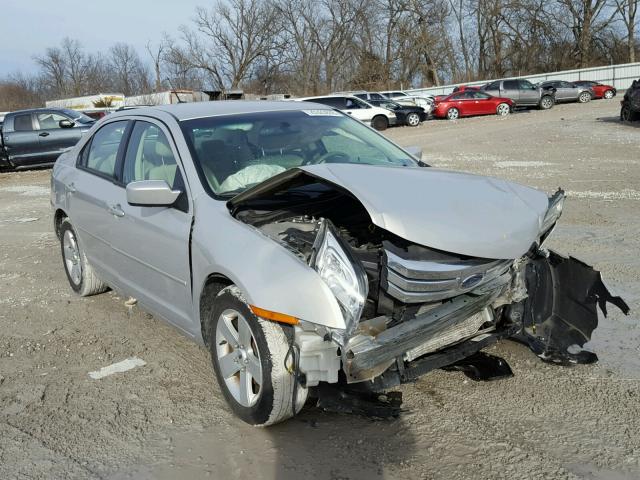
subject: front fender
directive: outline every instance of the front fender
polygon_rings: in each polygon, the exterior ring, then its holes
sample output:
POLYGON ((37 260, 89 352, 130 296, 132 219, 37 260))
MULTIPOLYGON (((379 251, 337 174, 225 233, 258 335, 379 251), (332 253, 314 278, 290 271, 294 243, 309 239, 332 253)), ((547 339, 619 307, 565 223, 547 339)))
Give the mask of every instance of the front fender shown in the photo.
MULTIPOLYGON (((194 305, 196 309, 207 278, 212 274, 224 275, 240 288, 249 303, 264 309, 294 316, 302 320, 332 328, 345 329, 345 324, 339 305, 328 287, 315 271, 292 253, 254 228, 232 218, 223 202, 201 197, 195 205, 196 216, 192 236, 192 255, 194 295, 194 305)), ((201 316, 199 310, 195 316, 201 316)))

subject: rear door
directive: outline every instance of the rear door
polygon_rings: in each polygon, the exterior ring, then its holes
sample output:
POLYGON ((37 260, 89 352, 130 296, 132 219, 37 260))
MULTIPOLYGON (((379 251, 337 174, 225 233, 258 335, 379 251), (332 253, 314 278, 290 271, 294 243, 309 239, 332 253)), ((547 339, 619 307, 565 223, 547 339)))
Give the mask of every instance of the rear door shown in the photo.
POLYGON ((190 329, 192 306, 189 253, 189 239, 192 222, 191 209, 177 150, 167 129, 162 123, 153 120, 143 121, 137 120, 132 128, 123 164, 122 183, 111 198, 109 206, 112 210, 108 239, 114 251, 115 259, 114 265, 127 291, 152 310, 178 326, 190 329), (181 190, 183 193, 173 207, 157 206, 135 206, 128 204, 125 189, 127 183, 146 180, 164 180, 173 190, 181 190))
POLYGON ((82 149, 74 172, 67 182, 69 213, 71 221, 75 228, 81 244, 90 262, 108 284, 120 287, 122 285, 115 266, 116 258, 110 244, 112 236, 112 215, 110 208, 113 199, 121 188, 116 172, 124 151, 124 141, 129 123, 126 119, 105 124, 96 131, 89 142, 82 149))
POLYGON ((366 103, 357 98, 353 97, 346 97, 344 111, 348 114, 361 121, 368 124, 372 118, 372 110, 370 106, 366 103))
POLYGON ((31 112, 17 114, 5 121, 4 128, 3 137, 9 160, 16 165, 27 165, 40 162, 39 155, 39 140, 37 132, 34 127, 33 116, 31 112))
POLYGON ((35 114, 35 127, 38 132, 39 144, 39 149, 43 158, 51 161, 55 161, 59 155, 67 149, 75 145, 80 139, 83 131, 79 128, 62 128, 59 123, 63 120, 73 121, 72 119, 58 112, 52 111, 43 111, 35 114))
POLYGON ((579 93, 579 89, 572 84, 568 82, 564 81, 558 81, 554 83, 554 87, 557 89, 556 94, 556 98, 564 101, 577 100, 579 93))

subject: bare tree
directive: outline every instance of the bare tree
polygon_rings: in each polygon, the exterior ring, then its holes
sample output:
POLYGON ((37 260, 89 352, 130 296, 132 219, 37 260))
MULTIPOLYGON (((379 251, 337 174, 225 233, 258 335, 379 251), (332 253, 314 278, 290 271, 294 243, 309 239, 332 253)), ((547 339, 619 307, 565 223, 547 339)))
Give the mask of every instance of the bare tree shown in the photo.
POLYGON ((130 96, 137 93, 146 92, 150 91, 150 84, 148 68, 142 62, 135 49, 130 45, 123 43, 117 43, 109 49, 109 64, 112 71, 112 76, 113 88, 126 96, 130 96))
POLYGON ((636 47, 636 43, 635 34, 637 21, 636 17, 640 0, 615 0, 616 10, 620 17, 627 31, 626 41, 627 41, 628 60, 631 64, 636 61, 636 57, 635 53, 636 47))

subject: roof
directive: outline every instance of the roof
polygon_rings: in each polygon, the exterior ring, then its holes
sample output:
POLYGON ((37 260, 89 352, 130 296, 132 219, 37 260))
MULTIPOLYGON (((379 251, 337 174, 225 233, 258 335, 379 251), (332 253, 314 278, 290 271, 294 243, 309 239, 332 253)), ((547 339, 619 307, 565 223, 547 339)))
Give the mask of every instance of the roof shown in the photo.
MULTIPOLYGON (((132 114, 149 114, 155 111, 162 111, 173 115, 178 121, 222 115, 227 115, 273 111, 302 110, 310 108, 298 102, 284 101, 255 101, 229 100, 225 101, 196 102, 136 108, 135 110, 126 110, 117 114, 131 115, 132 114)), ((313 109, 332 109, 324 105, 315 104, 313 109)))

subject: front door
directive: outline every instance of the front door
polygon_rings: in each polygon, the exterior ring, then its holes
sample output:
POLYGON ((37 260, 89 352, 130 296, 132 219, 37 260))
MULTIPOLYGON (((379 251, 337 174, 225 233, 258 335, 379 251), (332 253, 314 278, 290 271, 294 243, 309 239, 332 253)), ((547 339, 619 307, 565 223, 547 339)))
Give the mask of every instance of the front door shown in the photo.
POLYGON ((177 161, 177 152, 164 126, 148 121, 136 121, 131 131, 122 171, 122 186, 110 200, 112 212, 111 229, 109 239, 115 254, 115 267, 128 291, 151 309, 173 323, 187 330, 191 330, 192 307, 189 244, 192 216, 183 175, 177 161), (172 188, 184 192, 174 206, 135 206, 127 203, 125 187, 128 183, 146 180, 164 180, 172 188))
POLYGON ((530 82, 526 80, 518 80, 519 88, 519 103, 523 105, 534 106, 538 104, 540 99, 539 89, 534 85, 530 82))
POLYGON ((75 145, 80 139, 82 134, 82 130, 78 128, 62 128, 59 122, 63 120, 72 121, 71 119, 57 112, 51 111, 36 113, 35 124, 38 133, 39 143, 39 148, 42 158, 47 161, 55 161, 59 155, 69 148, 75 145))

